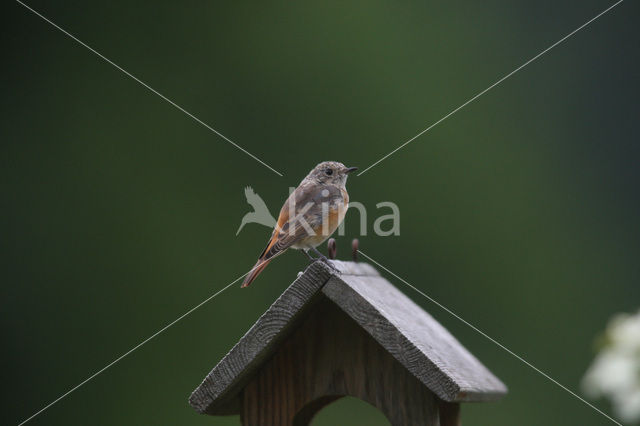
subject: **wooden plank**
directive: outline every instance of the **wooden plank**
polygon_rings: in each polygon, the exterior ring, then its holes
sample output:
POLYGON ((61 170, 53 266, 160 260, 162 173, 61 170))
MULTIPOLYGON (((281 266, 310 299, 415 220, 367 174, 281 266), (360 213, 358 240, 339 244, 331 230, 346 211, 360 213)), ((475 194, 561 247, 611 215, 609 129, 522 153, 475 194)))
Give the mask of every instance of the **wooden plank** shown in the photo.
POLYGON ((452 403, 439 400, 438 405, 440 421, 440 426, 461 426, 460 411, 460 403, 452 403))
POLYGON ((472 355, 443 327, 410 299, 382 277, 372 266, 364 263, 332 261, 339 273, 319 261, 309 266, 285 291, 206 377, 190 398, 191 405, 199 412, 216 415, 237 414, 241 411, 241 394, 244 387, 261 366, 272 356, 280 342, 296 329, 302 319, 324 295, 334 302, 416 378, 442 399, 450 402, 495 400, 506 393, 506 387, 472 355))
POLYGON ((258 371, 244 389, 242 415, 242 425, 281 426, 308 426, 314 415, 326 405, 343 396, 355 396, 378 408, 394 426, 409 425, 438 425, 439 414, 436 396, 430 391, 354 321, 332 302, 323 297, 308 314, 296 330, 281 344, 276 352, 258 371))
POLYGON ((357 276, 344 274, 332 277, 322 288, 322 292, 338 305, 369 333, 402 364, 442 399, 450 402, 473 401, 485 401, 498 399, 507 392, 506 386, 487 369, 470 353, 441 325, 420 307, 381 276, 357 276))
POLYGON ((218 415, 239 414, 240 410, 239 393, 254 371, 293 327, 298 316, 304 308, 309 306, 313 297, 330 276, 331 270, 321 262, 315 262, 308 267, 304 274, 299 276, 258 320, 231 350, 205 378, 201 385, 192 394, 188 402, 199 412, 218 415))

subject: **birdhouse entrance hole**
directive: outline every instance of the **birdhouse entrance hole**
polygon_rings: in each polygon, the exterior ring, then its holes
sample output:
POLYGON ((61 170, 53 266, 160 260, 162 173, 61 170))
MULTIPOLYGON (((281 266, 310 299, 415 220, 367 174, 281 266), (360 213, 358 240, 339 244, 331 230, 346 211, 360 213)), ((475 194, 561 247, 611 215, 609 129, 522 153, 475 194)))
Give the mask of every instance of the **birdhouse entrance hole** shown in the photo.
POLYGON ((311 424, 315 415, 325 407, 346 396, 353 397, 370 404, 393 425, 459 426, 460 403, 497 400, 507 392, 506 386, 461 345, 443 326, 367 264, 334 260, 330 266, 320 260, 310 265, 282 294, 203 380, 190 397, 190 403, 198 412, 214 415, 240 414, 243 425, 279 426, 302 426, 311 424))
POLYGON ((393 425, 417 424, 432 425, 438 424, 438 398, 430 391, 354 321, 331 301, 322 296, 295 330, 280 345, 276 352, 258 371, 244 389, 242 405, 242 422, 246 425, 283 426, 306 426, 310 424, 313 416, 325 406, 345 395, 352 396, 367 402, 381 411, 393 425))
MULTIPOLYGON (((376 408, 370 404, 355 397, 345 396, 337 399, 327 405, 323 404, 324 408, 320 409, 315 416, 312 417, 311 426, 333 426, 339 421, 354 426, 387 425, 391 425, 390 421, 376 408)), ((296 420, 294 417, 294 425, 296 420)))

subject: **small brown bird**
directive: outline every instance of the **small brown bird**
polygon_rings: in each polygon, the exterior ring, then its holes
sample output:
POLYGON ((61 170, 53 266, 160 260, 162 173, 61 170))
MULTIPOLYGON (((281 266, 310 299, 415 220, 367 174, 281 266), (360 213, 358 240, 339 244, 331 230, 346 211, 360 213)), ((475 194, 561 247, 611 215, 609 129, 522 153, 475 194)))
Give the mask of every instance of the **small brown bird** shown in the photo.
POLYGON ((283 253, 289 248, 299 249, 311 260, 315 260, 307 251, 312 250, 322 259, 326 261, 325 257, 315 248, 325 241, 338 227, 343 220, 348 206, 349 198, 346 189, 346 183, 348 174, 356 170, 356 167, 346 167, 338 162, 322 162, 315 167, 301 182, 299 186, 291 193, 281 210, 270 240, 260 256, 256 264, 245 278, 242 287, 247 287, 266 267, 271 260, 283 253))

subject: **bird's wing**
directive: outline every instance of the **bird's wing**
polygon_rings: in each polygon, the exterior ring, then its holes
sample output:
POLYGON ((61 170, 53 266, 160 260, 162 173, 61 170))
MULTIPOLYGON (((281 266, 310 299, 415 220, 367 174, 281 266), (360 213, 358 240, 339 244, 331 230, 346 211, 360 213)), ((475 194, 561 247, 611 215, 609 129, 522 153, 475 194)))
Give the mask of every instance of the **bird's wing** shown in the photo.
POLYGON ((285 251, 294 244, 320 229, 322 225, 322 203, 331 201, 336 195, 337 188, 327 188, 327 192, 323 192, 317 185, 302 183, 289 197, 282 208, 277 222, 270 239, 255 265, 242 283, 242 287, 249 286, 268 264, 273 259, 285 251), (290 217, 290 207, 291 203, 295 203, 293 210, 296 212, 296 217, 290 217), (300 215, 304 217, 304 222, 298 219, 300 215))
POLYGON ((322 224, 322 202, 326 197, 319 195, 320 192, 316 185, 300 185, 289 197, 281 209, 279 217, 269 242, 262 253, 259 259, 268 259, 287 249, 297 242, 312 234, 308 231, 315 232, 322 224), (303 217, 303 221, 300 216, 290 217, 290 203, 295 203, 294 211, 303 217), (308 227, 304 225, 308 223, 308 227))

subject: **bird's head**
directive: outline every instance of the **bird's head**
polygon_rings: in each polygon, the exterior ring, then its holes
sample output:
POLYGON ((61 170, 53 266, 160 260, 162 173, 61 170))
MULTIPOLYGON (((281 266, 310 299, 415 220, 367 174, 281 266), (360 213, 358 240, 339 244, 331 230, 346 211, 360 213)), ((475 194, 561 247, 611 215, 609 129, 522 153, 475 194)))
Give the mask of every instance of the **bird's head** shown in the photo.
POLYGON ((341 162, 327 161, 319 164, 308 174, 305 180, 311 180, 321 184, 327 184, 339 186, 344 186, 346 182, 349 173, 357 170, 357 167, 345 167, 341 162))

